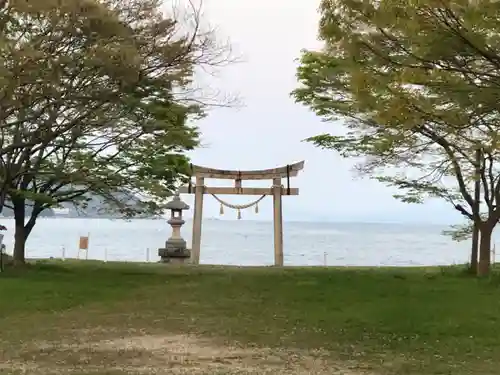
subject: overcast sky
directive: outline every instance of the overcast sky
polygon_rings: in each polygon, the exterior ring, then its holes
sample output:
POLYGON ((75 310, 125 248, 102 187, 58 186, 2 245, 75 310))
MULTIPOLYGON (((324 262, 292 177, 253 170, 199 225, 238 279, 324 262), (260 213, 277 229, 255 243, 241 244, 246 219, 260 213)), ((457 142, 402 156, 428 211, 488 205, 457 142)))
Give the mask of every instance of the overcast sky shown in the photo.
MULTIPOLYGON (((376 221, 403 222, 447 222, 458 220, 458 215, 448 205, 438 202, 431 202, 424 205, 409 205, 398 202, 392 196, 392 190, 375 181, 357 179, 352 172, 352 161, 342 159, 333 152, 316 149, 310 144, 301 141, 307 137, 329 131, 335 124, 323 123, 306 108, 293 102, 289 94, 296 86, 295 72, 301 49, 317 47, 318 0, 204 0, 204 18, 217 27, 220 39, 229 38, 237 54, 241 56, 244 62, 226 68, 212 84, 229 93, 238 93, 244 105, 241 109, 215 109, 200 124, 206 146, 192 153, 193 163, 214 168, 229 169, 265 169, 305 160, 305 169, 292 182, 292 186, 300 188, 300 196, 284 197, 284 220, 376 221)), ((271 197, 262 202, 258 217, 251 210, 243 213, 243 218, 268 220, 272 218, 271 197)), ((204 217, 218 217, 219 206, 211 196, 205 196, 204 217)), ((251 196, 243 197, 223 196, 225 200, 235 203, 247 202, 257 197, 251 196)), ((237 214, 226 211, 225 218, 235 218, 237 214)), ((207 180, 206 185, 222 185, 212 180, 207 180)), ((258 183, 250 181, 245 186, 262 186, 258 183)), ((187 202, 192 204, 192 197, 185 196, 187 202)))

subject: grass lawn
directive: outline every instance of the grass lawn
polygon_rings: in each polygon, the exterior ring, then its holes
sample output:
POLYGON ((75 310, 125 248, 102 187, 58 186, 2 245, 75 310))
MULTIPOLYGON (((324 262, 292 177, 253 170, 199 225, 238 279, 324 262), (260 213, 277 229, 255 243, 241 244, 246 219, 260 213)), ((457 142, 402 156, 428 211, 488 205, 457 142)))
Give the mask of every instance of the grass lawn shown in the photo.
POLYGON ((393 375, 476 374, 487 375, 500 373, 500 278, 495 275, 489 280, 477 280, 466 276, 457 268, 397 269, 273 268, 175 267, 153 264, 129 264, 67 261, 38 263, 26 270, 10 270, 0 275, 0 374, 62 374, 85 375, 154 374, 368 374, 393 375))

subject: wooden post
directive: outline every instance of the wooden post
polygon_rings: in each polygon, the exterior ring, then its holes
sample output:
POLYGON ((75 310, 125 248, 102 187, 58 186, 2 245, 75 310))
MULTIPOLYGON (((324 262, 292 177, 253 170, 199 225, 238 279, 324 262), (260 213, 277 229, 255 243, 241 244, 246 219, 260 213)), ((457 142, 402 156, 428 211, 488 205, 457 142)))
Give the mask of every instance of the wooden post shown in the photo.
POLYGON ((283 239, 282 216, 282 198, 281 179, 276 177, 273 181, 273 203, 274 239, 274 260, 275 266, 284 266, 283 245, 283 239))
POLYGON ((194 212, 193 221, 192 245, 191 254, 191 263, 195 264, 199 264, 200 259, 201 241, 202 224, 203 208, 204 184, 204 177, 196 177, 195 196, 194 212))

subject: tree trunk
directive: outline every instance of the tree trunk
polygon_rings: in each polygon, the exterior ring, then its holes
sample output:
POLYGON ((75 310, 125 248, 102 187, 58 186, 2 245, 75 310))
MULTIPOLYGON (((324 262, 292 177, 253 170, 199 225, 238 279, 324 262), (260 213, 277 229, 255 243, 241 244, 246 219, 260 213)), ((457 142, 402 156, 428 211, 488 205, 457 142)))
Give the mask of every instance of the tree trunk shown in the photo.
POLYGON ((470 272, 474 275, 476 275, 478 271, 478 265, 479 243, 479 226, 477 223, 473 223, 473 228, 471 246, 470 270, 470 272))
POLYGON ((41 212, 44 210, 39 203, 35 202, 32 212, 29 219, 26 223, 24 227, 24 241, 26 242, 36 223, 36 221, 41 212))
POLYGON ((487 222, 480 227, 480 236, 479 257, 478 270, 477 275, 482 277, 489 275, 491 266, 491 241, 494 225, 489 225, 487 222))
POLYGON ((15 223, 14 246, 14 251, 13 255, 14 265, 23 265, 25 262, 25 245, 26 241, 25 226, 24 220, 25 220, 25 199, 13 199, 12 202, 13 206, 15 223))
POLYGON ((14 210, 16 227, 15 232, 14 255, 14 264, 25 264, 25 248, 28 237, 32 231, 36 223, 36 221, 39 215, 43 210, 40 203, 35 202, 32 212, 29 219, 25 225, 25 202, 23 199, 23 203, 18 202, 14 203, 14 210), (15 257, 17 253, 18 258, 15 257))
POLYGON ((475 177, 474 192, 474 203, 472 207, 473 211, 474 220, 473 227, 471 249, 470 270, 475 276, 478 271, 478 260, 479 240, 480 218, 480 210, 481 188, 481 178, 480 178, 482 171, 484 174, 482 159, 482 151, 480 147, 476 151, 475 177))
POLYGON ((6 195, 4 191, 0 191, 0 213, 4 212, 3 211, 4 205, 5 205, 6 195))

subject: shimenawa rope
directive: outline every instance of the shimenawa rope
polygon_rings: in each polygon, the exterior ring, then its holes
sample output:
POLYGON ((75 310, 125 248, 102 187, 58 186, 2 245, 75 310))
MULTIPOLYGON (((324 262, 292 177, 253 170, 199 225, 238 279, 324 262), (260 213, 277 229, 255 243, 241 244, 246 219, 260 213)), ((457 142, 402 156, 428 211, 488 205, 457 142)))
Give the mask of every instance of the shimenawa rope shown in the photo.
POLYGON ((237 210, 238 214, 238 219, 241 219, 241 210, 244 209, 251 208, 249 207, 255 206, 255 213, 258 213, 259 211, 258 207, 258 203, 263 200, 266 196, 266 194, 263 195, 257 199, 257 200, 247 204, 240 205, 227 203, 218 197, 214 194, 210 194, 221 204, 220 209, 220 215, 223 215, 224 213, 223 207, 225 206, 229 208, 237 210))
MULTIPOLYGON (((237 210, 238 214, 238 219, 241 219, 241 210, 244 209, 251 208, 249 207, 255 206, 255 213, 259 212, 258 204, 265 198, 267 194, 265 194, 260 197, 256 200, 252 202, 251 203, 238 205, 239 204, 232 204, 224 201, 214 194, 210 194, 220 203, 220 215, 224 215, 224 211, 223 206, 233 209, 237 210)), ((275 185, 274 184, 271 188, 271 189, 275 187, 275 185)), ((283 185, 280 185, 281 188, 283 188, 283 185)))

